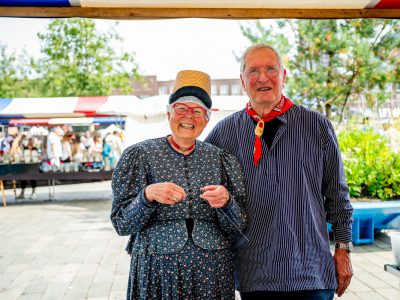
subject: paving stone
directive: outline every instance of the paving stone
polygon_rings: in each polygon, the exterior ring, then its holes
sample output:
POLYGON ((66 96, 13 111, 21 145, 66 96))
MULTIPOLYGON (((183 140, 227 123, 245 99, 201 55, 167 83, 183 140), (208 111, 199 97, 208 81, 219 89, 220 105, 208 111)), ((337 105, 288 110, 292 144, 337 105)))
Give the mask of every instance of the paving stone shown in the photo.
POLYGON ((353 276, 353 277, 350 284, 348 288, 348 290, 356 294, 356 296, 359 292, 363 292, 372 291, 372 290, 373 289, 366 285, 355 276, 353 276))
POLYGON ((41 299, 41 298, 43 294, 41 293, 23 293, 23 295, 22 293, 18 299, 19 300, 37 300, 41 299))
POLYGON ((54 283, 71 283, 74 278, 76 273, 74 272, 59 272, 52 281, 54 283))
POLYGON ((390 288, 390 285, 383 281, 378 277, 373 275, 373 274, 366 272, 359 272, 361 273, 357 274, 357 279, 359 280, 368 286, 374 289, 377 288, 390 288))
POLYGON ((47 281, 45 278, 38 278, 34 279, 36 280, 31 281, 31 283, 25 288, 24 293, 25 294, 36 294, 34 293, 44 294, 47 289, 49 285, 48 279, 47 281))
MULTIPOLYGON (((47 192, 46 187, 38 187, 41 197, 32 201, 23 201, 16 204, 12 199, 12 191, 6 190, 7 200, 11 199, 7 208, 0 208, 0 234, 1 238, 0 257, 0 300, 33 299, 49 300, 70 299, 77 300, 125 299, 129 272, 130 258, 124 249, 129 237, 118 236, 110 221, 111 200, 110 195, 110 182, 95 183, 56 186, 56 196, 59 201, 53 202, 43 202, 47 192)), ((334 297, 339 300, 382 299, 396 300, 400 298, 400 279, 384 271, 383 266, 394 261, 389 237, 383 233, 377 235, 374 245, 356 246, 351 256, 354 272, 354 276, 348 290, 342 297, 334 297)), ((333 240, 331 244, 333 251, 333 240)))
POLYGON ((88 299, 95 298, 108 297, 109 294, 111 289, 112 282, 96 282, 98 283, 93 283, 89 291, 88 295, 88 299))
POLYGON ((49 300, 62 299, 67 290, 69 286, 69 283, 64 283, 66 282, 62 283, 51 283, 46 291, 42 297, 41 300, 49 300))
MULTIPOLYGON (((369 292, 360 292, 356 294, 360 299, 365 300, 387 300, 387 299, 376 292, 375 291, 371 291, 369 292)), ((396 299, 392 299, 390 300, 394 300, 396 299)))
POLYGON ((79 269, 76 274, 76 277, 88 277, 93 278, 96 273, 99 266, 97 265, 99 264, 81 264, 80 268, 79 269))
POLYGON ((337 300, 363 300, 357 296, 357 295, 347 290, 346 291, 341 297, 338 297, 335 293, 335 295, 334 299, 337 300))
POLYGON ((385 289, 375 289, 376 292, 381 295, 387 299, 391 300, 400 299, 400 292, 398 289, 392 288, 389 288, 385 289))

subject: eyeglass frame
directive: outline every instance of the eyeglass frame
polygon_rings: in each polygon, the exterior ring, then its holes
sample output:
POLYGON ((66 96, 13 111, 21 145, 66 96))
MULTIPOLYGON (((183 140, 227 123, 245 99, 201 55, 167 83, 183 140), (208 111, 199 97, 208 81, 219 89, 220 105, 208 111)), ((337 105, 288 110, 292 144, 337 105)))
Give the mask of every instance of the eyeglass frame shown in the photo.
POLYGON ((178 102, 179 103, 175 103, 167 105, 167 112, 171 113, 172 112, 172 108, 178 115, 185 116, 190 110, 191 115, 195 118, 198 119, 202 119, 200 118, 205 117, 208 121, 211 114, 211 110, 203 108, 204 107, 198 106, 194 107, 190 107, 184 103, 178 102), (188 110, 184 113, 183 114, 176 111, 175 107, 177 106, 175 105, 182 105, 186 107, 187 109, 188 110), (198 108, 204 111, 205 112, 204 116, 202 116, 196 117, 194 114, 193 109, 196 109, 194 108, 198 108))
POLYGON ((262 70, 266 73, 268 77, 275 78, 279 76, 279 71, 283 71, 284 73, 284 69, 282 67, 272 66, 267 66, 262 68, 254 67, 248 69, 250 70, 244 71, 243 70, 244 75, 245 73, 247 77, 252 78, 256 78, 258 79, 261 75, 261 70, 262 70), (252 71, 254 74, 255 75, 250 74, 252 71))

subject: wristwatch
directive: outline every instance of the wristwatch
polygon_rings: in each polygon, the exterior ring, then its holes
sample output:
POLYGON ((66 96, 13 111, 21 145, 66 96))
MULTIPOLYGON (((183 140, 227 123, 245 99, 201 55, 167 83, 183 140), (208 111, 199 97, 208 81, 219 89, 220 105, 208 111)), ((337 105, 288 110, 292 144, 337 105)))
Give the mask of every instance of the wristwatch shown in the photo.
POLYGON ((349 251, 347 252, 352 252, 353 248, 353 246, 352 242, 345 242, 347 243, 340 242, 336 242, 335 245, 335 249, 343 249, 349 251))

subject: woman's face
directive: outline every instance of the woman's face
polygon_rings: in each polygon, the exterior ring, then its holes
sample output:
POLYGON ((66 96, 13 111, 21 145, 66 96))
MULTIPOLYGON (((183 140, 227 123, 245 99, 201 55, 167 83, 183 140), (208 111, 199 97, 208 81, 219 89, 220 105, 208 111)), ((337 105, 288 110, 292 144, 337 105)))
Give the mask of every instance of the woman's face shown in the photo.
POLYGON ((207 117, 206 110, 202 108, 196 103, 188 102, 184 103, 175 103, 170 113, 168 113, 168 117, 170 124, 171 131, 175 140, 191 140, 193 141, 200 136, 208 121, 207 117), (204 114, 199 113, 204 111, 204 114))

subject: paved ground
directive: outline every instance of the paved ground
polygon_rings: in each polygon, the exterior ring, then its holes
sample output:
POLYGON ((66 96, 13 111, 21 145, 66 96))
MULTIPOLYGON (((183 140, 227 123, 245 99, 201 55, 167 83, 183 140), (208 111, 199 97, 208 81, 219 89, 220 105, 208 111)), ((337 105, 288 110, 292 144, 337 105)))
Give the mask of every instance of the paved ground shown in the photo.
MULTIPOLYGON (((124 299, 125 295, 129 262, 129 258, 124 251, 126 238, 117 236, 109 221, 111 203, 110 198, 109 182, 56 186, 55 190, 56 202, 43 201, 48 198, 48 188, 38 188, 38 197, 35 201, 29 200, 14 202, 13 191, 6 190, 8 204, 6 208, 0 207, 0 300, 15 299, 79 299, 124 299)), ((384 299, 400 299, 400 279, 384 271, 382 266, 393 261, 389 238, 384 234, 380 234, 374 245, 356 247, 352 256, 355 275, 348 291, 341 299, 369 299, 373 300, 384 299)), ((29 187, 26 194, 30 194, 29 187)))

